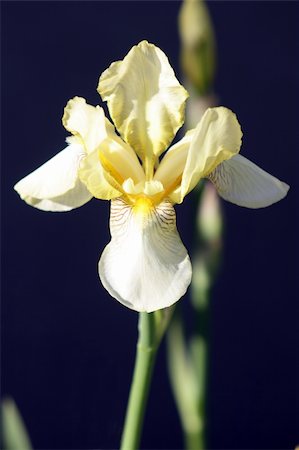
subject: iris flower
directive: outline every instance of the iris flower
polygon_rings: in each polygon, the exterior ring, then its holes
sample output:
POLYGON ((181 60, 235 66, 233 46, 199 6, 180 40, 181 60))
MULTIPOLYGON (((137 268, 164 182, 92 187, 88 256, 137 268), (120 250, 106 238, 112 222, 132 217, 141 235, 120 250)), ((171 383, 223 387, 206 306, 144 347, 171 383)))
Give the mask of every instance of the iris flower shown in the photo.
POLYGON ((113 297, 126 306, 137 311, 151 312, 171 305, 183 296, 191 281, 192 270, 189 257, 177 231, 174 205, 182 202, 187 194, 204 178, 208 178, 215 186, 221 197, 235 204, 251 208, 265 207, 282 199, 288 191, 288 186, 238 154, 241 146, 242 132, 235 114, 225 107, 212 108, 207 110, 195 129, 188 131, 180 141, 169 147, 177 132, 184 122, 185 102, 189 94, 178 81, 165 54, 155 45, 143 41, 131 49, 122 61, 113 62, 99 77, 98 92, 107 103, 110 115, 118 133, 100 106, 90 106, 83 98, 75 97, 67 103, 62 120, 64 127, 73 135, 67 138, 67 147, 43 165, 17 183, 14 188, 28 204, 45 211, 69 211, 86 203, 93 197, 104 200, 111 200, 110 228, 111 240, 104 250, 99 262, 99 275, 104 286, 113 297))

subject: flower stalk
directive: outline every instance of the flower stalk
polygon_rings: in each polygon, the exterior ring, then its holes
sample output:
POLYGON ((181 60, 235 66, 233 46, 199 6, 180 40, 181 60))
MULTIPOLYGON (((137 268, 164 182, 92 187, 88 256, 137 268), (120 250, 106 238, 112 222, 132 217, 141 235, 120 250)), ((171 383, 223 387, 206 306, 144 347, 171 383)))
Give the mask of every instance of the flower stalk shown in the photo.
POLYGON ((13 399, 9 398, 5 398, 2 402, 1 407, 1 422, 3 445, 3 450, 14 450, 18 449, 27 450, 32 450, 32 444, 27 430, 23 419, 13 399))
POLYGON ((221 258, 222 236, 222 220, 220 206, 213 185, 207 184, 199 194, 200 198, 196 232, 196 250, 193 256, 193 275, 191 294, 191 302, 195 319, 195 327, 188 340, 184 332, 184 320, 181 309, 177 308, 174 318, 170 325, 167 335, 167 342, 169 375, 183 430, 185 446, 186 450, 204 450, 208 448, 207 441, 207 415, 208 385, 210 326, 209 314, 210 310, 210 294, 221 258))
POLYGON ((193 364, 192 357, 189 346, 187 346, 183 328, 183 321, 181 312, 178 307, 167 334, 168 363, 170 380, 181 421, 184 436, 185 448, 189 450, 201 450, 205 449, 205 442, 203 417, 198 408, 200 395, 200 388, 201 382, 199 382, 195 365, 193 364))
MULTIPOLYGON (((193 278, 191 286, 191 303, 195 320, 195 329, 187 341, 184 331, 184 321, 181 310, 177 309, 176 314, 167 334, 169 375, 181 422, 184 438, 184 442, 186 450, 203 450, 207 448, 207 395, 209 340, 209 304, 210 290, 219 260, 219 245, 221 241, 221 212, 212 186, 206 184, 195 189, 193 198, 199 206, 196 219, 195 242, 195 250, 193 256, 193 278)), ((186 121, 189 126, 193 127, 206 110, 218 101, 212 93, 212 89, 215 67, 215 44, 213 28, 207 8, 202 0, 185 0, 182 5, 179 18, 179 25, 181 40, 181 64, 189 85, 190 98, 186 113, 186 121)))
POLYGON ((123 431, 121 442, 121 450, 138 450, 140 442, 144 419, 145 412, 152 376, 157 350, 159 345, 159 341, 156 337, 155 320, 154 313, 139 313, 139 338, 138 338, 135 364, 133 376, 123 431))

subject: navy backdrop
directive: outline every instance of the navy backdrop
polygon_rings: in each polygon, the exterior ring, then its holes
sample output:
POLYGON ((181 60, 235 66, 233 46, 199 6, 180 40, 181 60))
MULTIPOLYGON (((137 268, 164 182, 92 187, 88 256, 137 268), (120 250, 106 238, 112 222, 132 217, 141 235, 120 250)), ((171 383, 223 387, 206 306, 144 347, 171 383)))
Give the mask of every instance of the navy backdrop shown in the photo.
MULTIPOLYGON (((2 283, 2 393, 13 397, 21 410, 36 449, 66 449, 117 448, 120 436, 135 353, 137 315, 111 299, 99 282, 97 268, 99 255, 109 240, 109 203, 95 200, 73 212, 61 214, 44 213, 26 205, 13 190, 13 184, 63 148, 66 132, 61 123, 63 108, 69 98, 79 94, 95 105, 100 101, 96 88, 99 75, 113 61, 123 58, 131 46, 145 38, 163 48, 179 75, 177 18, 180 2, 53 2, 2 2, 2 224, 3 263, 2 283)), ((219 55, 216 88, 222 104, 236 111, 244 133, 242 154, 292 186, 288 198, 270 208, 254 211, 223 203, 226 225, 223 265, 212 298, 212 336, 209 396, 210 447, 214 449, 290 449, 299 443, 296 433, 296 395, 298 391, 296 364, 298 345, 298 292, 296 278, 296 208, 298 133, 298 44, 298 2, 211 2, 209 6, 216 29, 219 55)), ((182 440, 178 418, 169 387, 165 364, 165 351, 162 345, 155 370, 142 444, 143 448, 163 449, 182 448, 182 440)), ((187 248, 192 249, 192 199, 177 208, 178 226, 187 248)), ((188 314, 188 297, 183 300, 188 314)))

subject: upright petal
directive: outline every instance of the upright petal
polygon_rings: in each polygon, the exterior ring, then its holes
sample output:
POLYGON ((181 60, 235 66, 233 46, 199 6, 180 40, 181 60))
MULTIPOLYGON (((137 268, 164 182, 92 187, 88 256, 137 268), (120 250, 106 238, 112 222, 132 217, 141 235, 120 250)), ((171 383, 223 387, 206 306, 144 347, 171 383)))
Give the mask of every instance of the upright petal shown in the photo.
POLYGON ((239 152, 241 144, 242 132, 237 119, 234 113, 228 109, 223 107, 212 108, 207 110, 196 128, 189 148, 185 166, 183 172, 181 185, 172 193, 170 197, 173 202, 181 203, 186 194, 192 190, 200 180, 214 170, 222 161, 227 160, 239 152))
POLYGON ((185 101, 188 96, 187 92, 178 82, 166 56, 158 47, 143 40, 138 45, 133 47, 122 61, 115 62, 102 74, 99 81, 98 90, 103 99, 107 101, 110 114, 116 127, 126 142, 130 144, 144 162, 149 161, 149 165, 153 165, 156 158, 166 149, 184 120, 184 113, 185 101))
POLYGON ((247 159, 240 155, 237 155, 229 160, 225 161, 218 166, 214 170, 208 177, 214 184, 220 196, 226 200, 238 205, 250 208, 260 208, 269 206, 285 197, 289 189, 288 185, 269 174, 247 159))
POLYGON ((186 250, 182 243, 176 228, 175 211, 169 202, 164 202, 155 208, 151 207, 149 200, 143 198, 133 209, 120 199, 112 201, 111 210, 110 227, 112 239, 102 254, 99 264, 99 275, 104 286, 112 296, 126 306, 137 311, 143 311, 150 312, 170 306, 183 296, 191 280, 192 271, 190 261, 186 250))
POLYGON ((79 97, 74 97, 73 99, 69 100, 64 110, 64 114, 62 120, 64 127, 75 136, 77 137, 79 143, 84 146, 86 153, 90 153, 96 149, 100 143, 109 136, 111 139, 119 140, 119 138, 115 132, 113 126, 105 116, 103 109, 98 106, 95 107, 86 103, 86 99, 79 97))
POLYGON ((47 162, 18 182, 14 187, 24 201, 30 205, 42 210, 49 211, 68 211, 84 204, 92 198, 92 195, 78 177, 78 172, 81 160, 85 155, 84 150, 81 145, 71 144, 47 162))

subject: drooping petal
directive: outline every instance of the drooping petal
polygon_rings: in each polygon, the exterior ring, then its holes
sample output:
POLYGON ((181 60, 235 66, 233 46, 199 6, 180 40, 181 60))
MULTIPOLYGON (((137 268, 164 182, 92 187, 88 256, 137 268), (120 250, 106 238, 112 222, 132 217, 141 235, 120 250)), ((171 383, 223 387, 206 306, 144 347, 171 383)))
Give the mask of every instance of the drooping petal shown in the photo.
POLYGON ((118 140, 119 138, 116 133, 113 126, 105 116, 102 108, 98 106, 95 107, 86 103, 86 99, 79 97, 74 97, 73 99, 69 100, 64 110, 64 114, 62 120, 64 127, 75 136, 77 137, 79 143, 83 145, 86 153, 90 153, 96 149, 101 142, 109 136, 112 139, 118 140))
POLYGON ((165 150, 184 121, 184 111, 185 101, 188 95, 185 89, 178 82, 166 56, 158 47, 143 40, 138 45, 133 47, 122 61, 115 62, 102 74, 99 81, 98 90, 103 100, 107 101, 110 114, 116 127, 126 142, 130 144, 144 162, 146 158, 153 163, 155 158, 165 150))
POLYGON ((91 199, 92 195, 78 177, 78 172, 81 160, 85 155, 84 150, 81 145, 71 144, 33 172, 18 182, 14 187, 24 201, 30 205, 42 210, 49 211, 67 211, 83 205, 91 199))
POLYGON ((288 185, 274 177, 247 159, 240 155, 236 155, 230 159, 223 162, 215 168, 213 172, 209 174, 209 179, 213 182, 220 196, 226 200, 238 205, 250 208, 259 208, 266 207, 280 200, 285 197, 289 189, 288 185))
POLYGON ((122 192, 122 186, 125 180, 130 179, 136 184, 144 182, 145 175, 143 170, 136 155, 130 147, 120 139, 118 141, 106 138, 99 146, 96 150, 88 155, 82 163, 79 173, 80 178, 86 185, 92 194, 97 198, 109 200, 120 196, 122 192))
POLYGON ((99 263, 99 275, 104 286, 112 296, 126 306, 137 311, 143 311, 150 312, 170 306, 182 297, 190 283, 192 270, 188 254, 182 243, 176 227, 175 211, 169 202, 165 202, 152 209, 147 199, 141 199, 139 204, 132 208, 120 199, 112 201, 111 209, 110 228, 112 237, 111 241, 104 250, 99 263))
POLYGON ((191 191, 201 179, 215 169, 221 162, 230 158, 240 151, 242 134, 240 126, 234 113, 228 109, 223 107, 212 108, 207 110, 196 128, 191 141, 185 165, 183 172, 181 185, 170 195, 170 199, 176 203, 181 203, 187 193, 191 191))

